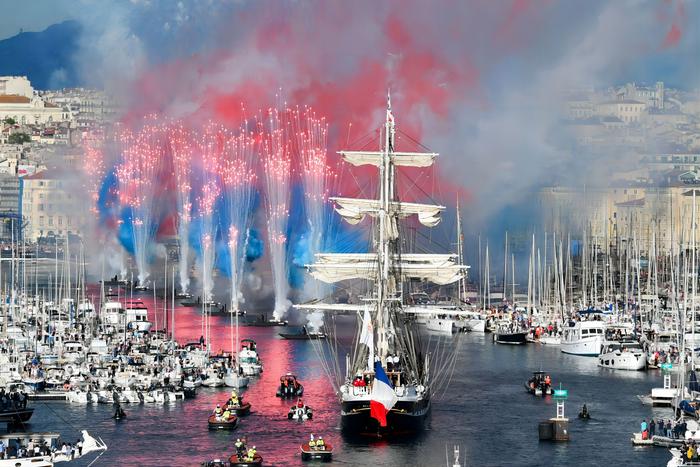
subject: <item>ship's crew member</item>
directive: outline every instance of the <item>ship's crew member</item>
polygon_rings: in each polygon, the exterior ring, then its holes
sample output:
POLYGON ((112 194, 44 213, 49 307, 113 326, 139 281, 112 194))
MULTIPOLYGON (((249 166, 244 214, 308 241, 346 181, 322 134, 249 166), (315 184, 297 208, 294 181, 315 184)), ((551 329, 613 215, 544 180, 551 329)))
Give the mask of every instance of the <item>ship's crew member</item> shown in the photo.
POLYGON ((239 406, 240 403, 239 398, 236 392, 237 391, 233 391, 232 390, 231 395, 229 402, 229 405, 234 406, 234 407, 239 406))
POLYGON ((304 408, 303 399, 300 398, 297 403, 297 408, 302 409, 304 408))
MULTIPOLYGON (((584 418, 588 416, 588 410, 586 404, 584 404, 581 411, 582 415, 584 418)), ((653 421, 652 422, 653 424, 653 421)))
POLYGON ((224 421, 228 421, 229 420, 231 416, 231 412, 227 409, 228 410, 224 411, 222 417, 224 421))
POLYGON ((315 449, 316 447, 316 442, 312 433, 310 436, 309 446, 311 449, 315 449))
POLYGON ((317 449, 323 450, 324 448, 325 450, 325 443, 322 437, 320 435, 316 444, 317 449))
POLYGON ((655 434, 656 423, 655 422, 653 418, 652 418, 649 423, 649 436, 650 440, 655 434))
POLYGON ((666 421, 666 434, 668 438, 672 438, 673 434, 672 431, 672 427, 670 419, 666 421))
POLYGON ((643 433, 647 430, 647 424, 646 420, 643 420, 641 423, 640 428, 640 432, 643 433))
POLYGON ((217 405, 214 411, 214 415, 218 418, 217 419, 221 417, 222 413, 222 409, 221 409, 220 405, 217 405))

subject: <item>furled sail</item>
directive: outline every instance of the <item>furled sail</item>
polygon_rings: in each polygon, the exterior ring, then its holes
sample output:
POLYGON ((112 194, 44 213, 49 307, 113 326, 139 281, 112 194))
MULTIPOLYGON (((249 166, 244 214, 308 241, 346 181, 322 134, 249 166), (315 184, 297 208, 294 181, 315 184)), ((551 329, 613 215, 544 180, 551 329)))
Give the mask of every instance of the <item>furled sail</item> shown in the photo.
MULTIPOLYGON (((415 167, 427 167, 431 166, 438 155, 437 153, 398 152, 394 152, 390 155, 392 164, 396 166, 415 167)), ((382 152, 374 151, 339 151, 346 162, 356 166, 367 165, 380 166, 384 155, 382 152)))
MULTIPOLYGON (((400 274, 403 279, 422 279, 440 285, 450 284, 459 280, 463 275, 467 268, 456 263, 457 255, 441 254, 408 254, 393 256, 391 266, 392 270, 400 274)), ((379 272, 376 254, 369 253, 365 254, 357 253, 341 254, 326 253, 317 255, 317 262, 308 266, 313 277, 327 283, 334 283, 346 280, 359 279, 376 280, 379 272)))
MULTIPOLYGON (((335 209, 346 221, 352 224, 356 224, 364 219, 366 214, 376 218, 381 206, 379 200, 336 197, 332 197, 331 200, 336 204, 335 209)), ((390 214, 395 214, 402 218, 417 214, 419 222, 428 227, 434 227, 441 221, 440 214, 445 208, 445 206, 394 201, 389 204, 390 214)))

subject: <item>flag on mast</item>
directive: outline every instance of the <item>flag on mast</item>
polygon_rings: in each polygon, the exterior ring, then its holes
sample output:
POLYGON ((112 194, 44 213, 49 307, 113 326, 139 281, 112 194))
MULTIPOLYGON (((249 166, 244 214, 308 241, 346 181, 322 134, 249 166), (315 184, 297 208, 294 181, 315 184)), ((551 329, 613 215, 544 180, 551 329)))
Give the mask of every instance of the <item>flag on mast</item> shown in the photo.
POLYGON ((372 387, 370 406, 370 415, 378 421, 381 427, 387 427, 386 417, 388 413, 394 406, 398 400, 392 384, 382 366, 380 360, 374 363, 375 377, 372 387))

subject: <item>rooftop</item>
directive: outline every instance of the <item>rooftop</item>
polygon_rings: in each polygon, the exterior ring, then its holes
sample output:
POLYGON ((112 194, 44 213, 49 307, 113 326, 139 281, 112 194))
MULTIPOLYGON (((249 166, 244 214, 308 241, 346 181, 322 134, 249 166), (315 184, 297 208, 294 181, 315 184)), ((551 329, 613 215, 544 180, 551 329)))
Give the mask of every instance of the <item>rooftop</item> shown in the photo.
POLYGON ((30 98, 25 96, 9 94, 0 94, 0 103, 18 104, 27 103, 31 102, 30 98))

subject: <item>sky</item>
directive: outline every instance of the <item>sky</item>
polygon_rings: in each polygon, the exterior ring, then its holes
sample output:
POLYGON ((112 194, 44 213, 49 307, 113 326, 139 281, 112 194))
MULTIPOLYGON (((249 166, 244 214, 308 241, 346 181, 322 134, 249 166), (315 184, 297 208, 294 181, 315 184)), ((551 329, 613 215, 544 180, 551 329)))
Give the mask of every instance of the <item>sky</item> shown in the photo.
POLYGON ((70 17, 84 25, 82 44, 74 59, 88 85, 108 88, 125 106, 124 122, 138 122, 142 116, 153 112, 173 118, 201 120, 212 119, 235 127, 260 110, 283 103, 311 107, 328 119, 331 151, 375 128, 390 88, 400 129, 442 154, 439 190, 462 192, 476 223, 485 222, 551 179, 551 173, 571 173, 578 179, 604 177, 619 154, 604 155, 594 163, 572 152, 561 123, 562 94, 573 89, 616 85, 631 81, 652 83, 658 80, 687 89, 699 87, 700 2, 677 0, 570 0, 372 1, 116 0, 108 2, 93 0, 12 2, 14 13, 0 17, 0 36, 21 28, 37 29, 70 17))
POLYGON ((0 40, 16 35, 22 28, 25 32, 32 31, 40 31, 53 24, 75 18, 75 2, 71 0, 30 0, 26 1, 10 0, 0 0, 0 11, 4 12, 0 17, 0 40))

